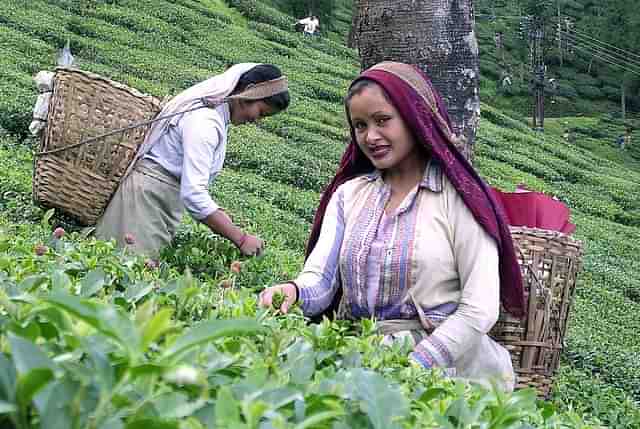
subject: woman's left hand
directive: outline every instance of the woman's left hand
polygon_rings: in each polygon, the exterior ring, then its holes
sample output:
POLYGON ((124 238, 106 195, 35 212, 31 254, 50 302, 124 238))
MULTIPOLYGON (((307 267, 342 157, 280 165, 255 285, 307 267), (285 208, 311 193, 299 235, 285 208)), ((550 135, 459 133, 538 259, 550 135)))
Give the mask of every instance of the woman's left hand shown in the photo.
POLYGON ((264 289, 259 296, 259 304, 263 307, 272 307, 274 300, 274 296, 278 293, 284 295, 284 299, 279 309, 283 314, 287 313, 289 308, 296 302, 297 296, 297 287, 292 283, 283 283, 264 289))

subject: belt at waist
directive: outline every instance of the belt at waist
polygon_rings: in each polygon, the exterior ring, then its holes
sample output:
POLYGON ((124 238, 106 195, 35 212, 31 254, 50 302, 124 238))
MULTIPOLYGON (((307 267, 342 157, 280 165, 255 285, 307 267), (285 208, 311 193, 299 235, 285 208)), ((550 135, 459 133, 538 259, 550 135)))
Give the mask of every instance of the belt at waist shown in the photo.
POLYGON ((175 187, 179 190, 180 184, 178 179, 157 163, 150 159, 143 158, 136 163, 134 170, 148 176, 153 178, 161 182, 175 187))
POLYGON ((430 331, 426 330, 422 323, 418 320, 414 319, 410 320, 398 319, 391 319, 387 320, 377 321, 376 324, 378 332, 383 335, 388 335, 396 333, 402 331, 408 331, 419 330, 424 331, 428 334, 433 333, 433 329, 430 331))

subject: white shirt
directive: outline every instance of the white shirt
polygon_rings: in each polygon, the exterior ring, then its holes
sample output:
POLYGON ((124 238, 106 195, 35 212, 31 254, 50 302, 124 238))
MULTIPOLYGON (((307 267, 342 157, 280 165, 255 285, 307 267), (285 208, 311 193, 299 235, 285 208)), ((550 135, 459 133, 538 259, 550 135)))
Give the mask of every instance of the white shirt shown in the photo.
POLYGON ((180 197, 185 207, 192 217, 201 221, 219 208, 210 195, 209 188, 222 169, 225 160, 227 137, 230 120, 230 113, 228 104, 224 103, 215 108, 203 108, 180 115, 171 120, 168 132, 163 136, 158 141, 144 157, 157 163, 180 181, 180 197))
POLYGON ((319 21, 316 19, 312 19, 310 16, 299 21, 298 22, 305 25, 304 32, 307 33, 311 34, 315 33, 316 29, 319 25, 319 21))

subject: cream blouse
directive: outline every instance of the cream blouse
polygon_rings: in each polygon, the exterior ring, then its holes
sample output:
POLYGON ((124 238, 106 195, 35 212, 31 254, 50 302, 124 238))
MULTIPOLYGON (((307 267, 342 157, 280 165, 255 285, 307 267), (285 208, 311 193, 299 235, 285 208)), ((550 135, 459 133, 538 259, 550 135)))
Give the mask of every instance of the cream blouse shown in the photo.
MULTIPOLYGON (((302 309, 308 315, 316 315, 328 307, 340 283, 344 290, 342 306, 352 318, 374 317, 380 321, 412 321, 423 319, 421 335, 410 335, 415 347, 411 357, 426 367, 442 367, 449 374, 488 384, 492 380, 507 391, 513 389, 514 375, 509 353, 487 335, 499 315, 499 286, 498 253, 496 243, 477 222, 436 161, 430 161, 422 180, 393 213, 386 213, 386 224, 380 228, 385 206, 390 197, 390 189, 378 172, 352 179, 338 188, 327 207, 318 242, 295 281, 299 288, 302 309), (372 276, 372 269, 380 270, 372 276), (384 242, 380 252, 381 236, 384 242)), ((407 338, 401 331, 386 338, 407 338)))

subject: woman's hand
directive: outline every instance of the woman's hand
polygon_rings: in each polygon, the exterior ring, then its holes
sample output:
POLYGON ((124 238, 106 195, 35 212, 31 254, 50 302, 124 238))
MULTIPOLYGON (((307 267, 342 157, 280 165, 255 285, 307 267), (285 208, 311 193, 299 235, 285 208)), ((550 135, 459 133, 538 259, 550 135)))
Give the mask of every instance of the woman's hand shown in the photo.
POLYGON ((275 299, 278 294, 281 294, 284 298, 278 309, 284 314, 286 314, 291 306, 297 301, 297 287, 291 282, 280 284, 264 289, 259 296, 259 304, 263 307, 272 307, 274 303, 275 299))
POLYGON ((264 246, 264 241, 257 237, 249 234, 245 234, 242 239, 238 245, 240 252, 245 256, 259 256, 263 252, 264 246))
POLYGON ((225 237, 235 244, 236 246, 244 256, 259 256, 262 252, 265 245, 263 241, 256 236, 251 235, 244 232, 238 226, 234 225, 231 219, 222 208, 220 208, 202 220, 212 231, 225 237))

